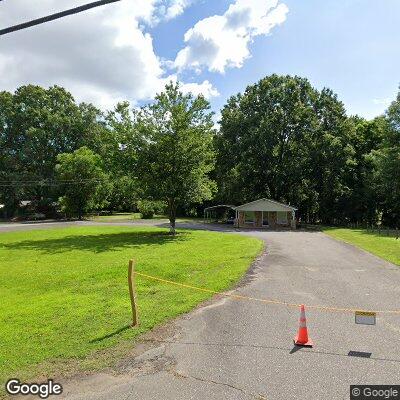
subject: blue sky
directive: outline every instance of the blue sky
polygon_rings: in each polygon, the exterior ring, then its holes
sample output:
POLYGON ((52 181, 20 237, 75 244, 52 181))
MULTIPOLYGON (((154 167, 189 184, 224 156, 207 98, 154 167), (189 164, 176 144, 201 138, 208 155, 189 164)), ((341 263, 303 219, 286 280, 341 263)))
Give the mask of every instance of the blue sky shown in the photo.
MULTIPOLYGON (((56 84, 66 87, 78 101, 89 101, 104 109, 110 109, 119 101, 128 100, 135 106, 151 101, 170 79, 182 81, 182 90, 205 94, 210 100, 213 110, 218 114, 228 97, 244 90, 246 86, 272 73, 298 75, 308 78, 314 86, 320 89, 326 86, 332 89, 344 103, 349 114, 358 114, 367 118, 372 118, 382 113, 396 96, 400 81, 400 0, 140 0, 121 0, 121 1, 83 13, 1 37, 0 44, 0 89, 13 91, 19 86, 32 83, 47 87, 56 84)), ((84 0, 47 0, 31 2, 24 0, 0 1, 0 26, 4 27, 83 4, 84 0)))
MULTIPOLYGON (((245 61, 242 68, 227 68, 224 74, 204 71, 199 75, 194 74, 188 77, 198 82, 207 78, 221 94, 211 99, 214 111, 219 110, 230 95, 243 91, 246 86, 272 73, 306 76, 316 88, 327 86, 331 88, 345 104, 349 114, 358 114, 367 118, 371 118, 383 112, 390 101, 394 100, 400 81, 400 0, 390 0, 375 1, 367 0, 309 0, 305 1, 293 0, 283 1, 289 8, 286 21, 273 29, 269 36, 257 36, 250 45, 251 58, 245 61)), ((175 20, 158 25, 153 31, 154 47, 158 55, 170 59, 182 48, 182 40, 184 33, 200 19, 216 14, 223 14, 233 1, 200 1, 194 4, 175 20)))

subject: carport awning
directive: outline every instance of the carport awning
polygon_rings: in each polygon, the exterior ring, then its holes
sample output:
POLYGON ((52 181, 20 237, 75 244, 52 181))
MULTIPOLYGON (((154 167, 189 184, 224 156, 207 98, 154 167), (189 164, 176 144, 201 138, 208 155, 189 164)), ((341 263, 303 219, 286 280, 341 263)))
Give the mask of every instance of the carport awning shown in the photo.
POLYGON ((235 209, 235 206, 233 205, 216 205, 214 206, 208 207, 204 209, 204 212, 206 212, 221 209, 235 209))

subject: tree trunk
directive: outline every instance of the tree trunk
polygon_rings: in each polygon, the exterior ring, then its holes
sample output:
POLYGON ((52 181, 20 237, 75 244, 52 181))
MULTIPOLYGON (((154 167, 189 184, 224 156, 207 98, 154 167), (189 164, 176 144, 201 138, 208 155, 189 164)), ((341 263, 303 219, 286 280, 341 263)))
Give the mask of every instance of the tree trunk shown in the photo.
POLYGON ((175 235, 176 233, 176 221, 175 217, 171 217, 170 220, 170 234, 175 235))

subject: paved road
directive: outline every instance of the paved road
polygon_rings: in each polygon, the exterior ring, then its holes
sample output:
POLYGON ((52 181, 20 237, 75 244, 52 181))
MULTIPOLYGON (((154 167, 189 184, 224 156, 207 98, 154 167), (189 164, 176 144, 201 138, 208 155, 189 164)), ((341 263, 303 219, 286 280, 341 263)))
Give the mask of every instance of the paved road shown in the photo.
MULTIPOLYGON (((51 221, 53 220, 45 221, 12 223, 0 223, 0 233, 4 232, 24 231, 61 228, 77 226, 147 226, 153 226, 167 228, 169 227, 169 223, 168 219, 129 220, 116 220, 107 220, 103 221, 99 220, 69 221, 51 221)), ((176 227, 194 229, 203 229, 221 231, 236 231, 233 226, 229 226, 212 224, 204 224, 200 221, 194 221, 192 222, 189 221, 185 222, 178 222, 176 227)))
MULTIPOLYGON (((64 397, 70 400, 85 399, 101 400, 156 399, 174 400, 187 399, 269 399, 349 399, 349 384, 400 384, 400 315, 379 314, 376 326, 354 325, 354 315, 349 313, 323 312, 306 308, 309 333, 315 344, 313 349, 294 348, 292 341, 297 329, 299 313, 298 309, 223 298, 217 298, 211 302, 168 325, 166 332, 147 335, 155 341, 141 347, 148 349, 140 355, 122 360, 115 370, 64 382, 64 397), (369 358, 352 357, 347 354, 351 351, 371 353, 369 358)), ((287 302, 382 310, 400 309, 400 268, 353 247, 334 240, 319 232, 254 232, 245 233, 259 237, 266 241, 267 252, 258 262, 246 281, 236 292, 247 296, 279 299, 287 302)))

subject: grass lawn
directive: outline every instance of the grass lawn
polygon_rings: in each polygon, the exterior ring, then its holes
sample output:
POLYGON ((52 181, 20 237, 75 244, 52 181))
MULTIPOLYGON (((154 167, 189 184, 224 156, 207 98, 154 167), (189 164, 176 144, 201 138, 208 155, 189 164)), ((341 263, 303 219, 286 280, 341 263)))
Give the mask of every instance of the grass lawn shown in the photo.
POLYGON ((378 232, 368 232, 363 229, 330 228, 324 228, 323 231, 329 235, 335 238, 354 245, 395 264, 400 265, 400 239, 397 240, 393 237, 386 237, 378 234, 378 232))
MULTIPOLYGON (((101 222, 109 222, 122 221, 139 220, 146 221, 146 219, 142 219, 140 213, 117 213, 109 215, 101 215, 99 216, 95 215, 90 218, 91 220, 101 222)), ((181 218, 177 218, 176 222, 190 222, 203 221, 203 218, 187 217, 183 217, 181 218)), ((156 215, 150 220, 168 220, 168 216, 164 215, 156 215)))
POLYGON ((98 215, 100 216, 95 215, 91 216, 90 219, 96 221, 106 222, 108 221, 112 222, 117 221, 125 221, 141 219, 141 214, 139 213, 113 213, 115 214, 107 215, 98 215))
POLYGON ((232 287, 244 273, 264 245, 257 239, 231 234, 201 231, 181 231, 175 238, 166 234, 166 229, 146 227, 105 227, 74 227, 24 232, 0 233, 0 385, 4 388, 4 381, 9 378, 31 379, 40 375, 47 376, 72 373, 81 370, 89 370, 107 365, 122 351, 132 347, 132 339, 168 319, 188 311, 200 302, 210 297, 207 293, 194 291, 137 277, 136 283, 141 326, 137 329, 130 328, 130 305, 127 282, 127 265, 130 258, 137 259, 137 271, 219 291, 232 287))

